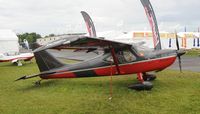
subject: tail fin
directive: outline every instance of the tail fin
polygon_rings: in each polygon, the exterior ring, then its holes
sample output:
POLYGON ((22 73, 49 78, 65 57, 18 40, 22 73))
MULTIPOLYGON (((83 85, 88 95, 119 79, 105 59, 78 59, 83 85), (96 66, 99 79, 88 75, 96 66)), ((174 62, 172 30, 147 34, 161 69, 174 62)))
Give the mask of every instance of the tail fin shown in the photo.
POLYGON ((42 50, 44 51, 35 52, 34 54, 36 61, 37 64, 40 71, 40 72, 47 71, 52 69, 57 68, 64 66, 64 64, 59 61, 51 54, 46 50, 42 50))
POLYGON ((149 0, 141 0, 142 5, 143 5, 147 16, 151 27, 152 29, 153 38, 154 48, 156 50, 161 50, 161 43, 159 31, 156 18, 153 8, 149 0))
POLYGON ((84 11, 81 11, 81 13, 83 17, 87 27, 87 29, 89 33, 90 37, 97 37, 95 27, 92 20, 88 14, 84 11))

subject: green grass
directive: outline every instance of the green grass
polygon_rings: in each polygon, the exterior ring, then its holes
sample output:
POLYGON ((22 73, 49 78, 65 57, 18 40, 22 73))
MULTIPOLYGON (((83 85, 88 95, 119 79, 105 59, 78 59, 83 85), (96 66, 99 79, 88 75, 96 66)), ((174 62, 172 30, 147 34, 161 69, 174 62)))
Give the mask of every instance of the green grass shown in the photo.
POLYGON ((125 76, 113 77, 113 99, 109 101, 109 89, 110 77, 94 78, 65 79, 63 80, 49 80, 43 81, 41 86, 34 86, 32 83, 40 78, 38 78, 22 81, 15 82, 13 81, 23 75, 37 73, 39 72, 35 63, 31 64, 26 64, 22 67, 18 67, 14 66, 9 63, 0 63, 0 114, 196 114, 200 113, 200 73, 188 72, 180 73, 177 71, 166 70, 157 74, 158 78, 154 82, 154 88, 150 91, 140 91, 140 92, 128 89, 126 85, 136 82, 136 75, 131 75, 125 76))
POLYGON ((200 56, 200 49, 189 49, 191 50, 187 50, 185 55, 188 56, 200 56))

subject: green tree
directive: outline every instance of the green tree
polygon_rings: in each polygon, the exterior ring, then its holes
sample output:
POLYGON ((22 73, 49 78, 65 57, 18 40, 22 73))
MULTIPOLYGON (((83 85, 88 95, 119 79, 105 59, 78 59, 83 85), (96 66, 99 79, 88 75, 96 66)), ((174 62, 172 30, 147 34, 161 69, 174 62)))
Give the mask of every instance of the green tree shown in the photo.
POLYGON ((42 37, 41 36, 41 35, 34 32, 30 33, 26 33, 20 34, 17 35, 19 39, 20 44, 21 43, 21 41, 22 43, 25 38, 29 43, 33 43, 36 42, 37 39, 42 37))

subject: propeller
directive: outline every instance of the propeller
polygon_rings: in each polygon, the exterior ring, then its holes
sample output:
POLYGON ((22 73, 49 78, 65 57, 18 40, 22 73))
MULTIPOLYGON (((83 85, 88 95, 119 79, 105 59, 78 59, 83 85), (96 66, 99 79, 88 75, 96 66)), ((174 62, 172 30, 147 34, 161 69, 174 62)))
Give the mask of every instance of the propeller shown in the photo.
POLYGON ((180 50, 178 38, 177 32, 175 32, 176 37, 176 41, 177 51, 177 55, 179 63, 180 72, 182 73, 182 66, 181 55, 185 54, 185 52, 183 52, 180 50))
POLYGON ((180 48, 179 45, 177 32, 175 32, 176 36, 176 40, 177 54, 178 60, 180 71, 181 73, 182 71, 181 59, 181 55, 179 53, 180 48))

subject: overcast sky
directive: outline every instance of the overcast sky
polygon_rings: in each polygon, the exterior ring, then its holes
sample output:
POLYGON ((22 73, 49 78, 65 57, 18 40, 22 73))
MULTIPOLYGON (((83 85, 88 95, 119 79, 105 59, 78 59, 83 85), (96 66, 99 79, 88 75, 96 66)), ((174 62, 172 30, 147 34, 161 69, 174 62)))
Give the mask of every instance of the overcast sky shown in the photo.
MULTIPOLYGON (((93 20, 95 24, 97 31, 101 32, 106 31, 115 30, 120 31, 150 30, 150 28, 142 5, 139 0, 0 0, 0 29, 13 29, 16 33, 32 32, 36 32, 44 36, 51 33, 60 34, 72 32, 86 32, 85 24, 81 15, 79 11, 85 11, 89 13, 93 20)), ((160 30, 165 31, 172 32, 176 29, 179 31, 184 31, 184 27, 186 26, 188 31, 197 31, 197 29, 200 25, 200 0, 151 0, 152 5, 156 14, 160 30)))

